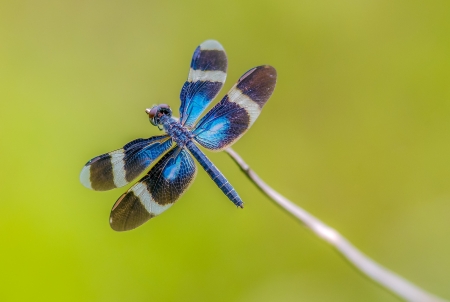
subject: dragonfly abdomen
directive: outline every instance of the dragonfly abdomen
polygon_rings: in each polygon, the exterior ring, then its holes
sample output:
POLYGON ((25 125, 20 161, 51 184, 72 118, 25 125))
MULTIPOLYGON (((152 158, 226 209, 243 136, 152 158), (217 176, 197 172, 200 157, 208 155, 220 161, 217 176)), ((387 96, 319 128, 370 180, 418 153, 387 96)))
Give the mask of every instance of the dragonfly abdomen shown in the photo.
POLYGON ((237 206, 243 208, 243 202, 233 187, 218 169, 206 156, 192 141, 188 141, 186 145, 187 148, 205 170, 211 178, 228 198, 237 206))

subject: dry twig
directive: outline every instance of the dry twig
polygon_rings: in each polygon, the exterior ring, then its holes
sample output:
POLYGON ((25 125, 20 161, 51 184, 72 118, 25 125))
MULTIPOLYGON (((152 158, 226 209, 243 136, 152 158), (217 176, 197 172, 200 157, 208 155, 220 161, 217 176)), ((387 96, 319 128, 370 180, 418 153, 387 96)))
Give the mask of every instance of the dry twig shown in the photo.
POLYGON ((444 300, 420 288, 398 275, 377 263, 365 255, 354 246, 338 232, 290 201, 267 185, 244 161, 233 149, 229 148, 226 151, 253 183, 274 202, 300 221, 318 236, 327 242, 349 261, 355 268, 359 270, 372 280, 406 301, 421 302, 443 302, 444 300))

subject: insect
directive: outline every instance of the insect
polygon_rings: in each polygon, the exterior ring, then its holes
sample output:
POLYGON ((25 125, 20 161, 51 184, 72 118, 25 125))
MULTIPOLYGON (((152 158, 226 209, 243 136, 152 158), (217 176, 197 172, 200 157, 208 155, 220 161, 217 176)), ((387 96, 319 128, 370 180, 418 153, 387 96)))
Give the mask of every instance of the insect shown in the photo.
POLYGON ((96 157, 87 162, 80 173, 80 181, 86 187, 100 192, 124 186, 135 179, 154 162, 157 161, 150 171, 118 199, 111 210, 110 225, 114 231, 127 231, 137 227, 171 207, 188 188, 195 178, 197 171, 193 156, 227 197, 238 207, 243 208, 243 202, 233 187, 224 176, 199 148, 197 144, 213 151, 220 151, 232 145, 252 126, 275 88, 277 74, 275 69, 268 65, 258 66, 247 71, 221 100, 196 123, 197 120, 221 89, 226 79, 227 63, 227 56, 221 44, 214 40, 208 40, 199 45, 194 52, 187 81, 183 85, 180 96, 181 102, 179 119, 173 118, 171 108, 163 103, 146 110, 151 124, 165 131, 164 135, 131 141, 122 148, 96 157))

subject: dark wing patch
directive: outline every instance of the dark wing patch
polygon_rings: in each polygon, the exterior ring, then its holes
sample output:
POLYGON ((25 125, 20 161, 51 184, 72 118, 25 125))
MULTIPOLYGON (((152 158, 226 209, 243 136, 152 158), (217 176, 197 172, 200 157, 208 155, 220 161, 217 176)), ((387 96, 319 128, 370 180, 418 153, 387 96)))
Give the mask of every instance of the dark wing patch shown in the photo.
POLYGON ((196 167, 193 159, 186 149, 177 147, 170 151, 137 183, 121 196, 112 209, 110 217, 110 224, 113 229, 117 231, 125 231, 133 229, 141 225, 151 218, 156 216, 162 213, 174 204, 188 188, 195 178, 196 172, 196 167))
POLYGON ((80 180, 83 185, 88 188, 99 191, 103 191, 108 190, 126 185, 138 176, 156 159, 168 150, 172 145, 172 140, 168 135, 157 136, 146 139, 137 139, 127 144, 122 148, 96 157, 89 161, 83 168, 80 175, 80 180))
POLYGON ((226 79, 227 65, 227 56, 222 46, 219 42, 212 40, 207 40, 197 47, 193 55, 188 79, 183 86, 180 95, 181 102, 180 111, 180 123, 187 127, 192 127, 198 118, 218 93, 222 87, 226 79))
POLYGON ((228 147, 238 140, 252 125, 259 115, 263 107, 270 97, 274 90, 276 83, 277 74, 275 69, 267 65, 263 65, 252 69, 245 73, 222 100, 207 113, 199 122, 193 131, 195 140, 208 149, 216 151, 222 150, 228 147))

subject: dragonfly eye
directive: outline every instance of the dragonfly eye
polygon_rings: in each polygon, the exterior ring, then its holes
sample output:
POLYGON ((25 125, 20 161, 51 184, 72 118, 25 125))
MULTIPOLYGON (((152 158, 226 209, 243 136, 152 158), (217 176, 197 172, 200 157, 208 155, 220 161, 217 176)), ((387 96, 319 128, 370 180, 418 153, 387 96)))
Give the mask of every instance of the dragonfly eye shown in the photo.
POLYGON ((173 116, 172 115, 172 110, 171 110, 169 105, 165 104, 161 104, 160 106, 159 104, 159 109, 157 115, 159 117, 164 116, 162 115, 167 115, 169 117, 173 116))
POLYGON ((149 117, 149 119, 151 123, 152 124, 156 126, 154 119, 156 115, 158 110, 158 106, 155 106, 150 109, 148 108, 145 110, 149 117))
POLYGON ((158 105, 159 108, 163 108, 170 109, 170 106, 166 104, 162 104, 158 105))

